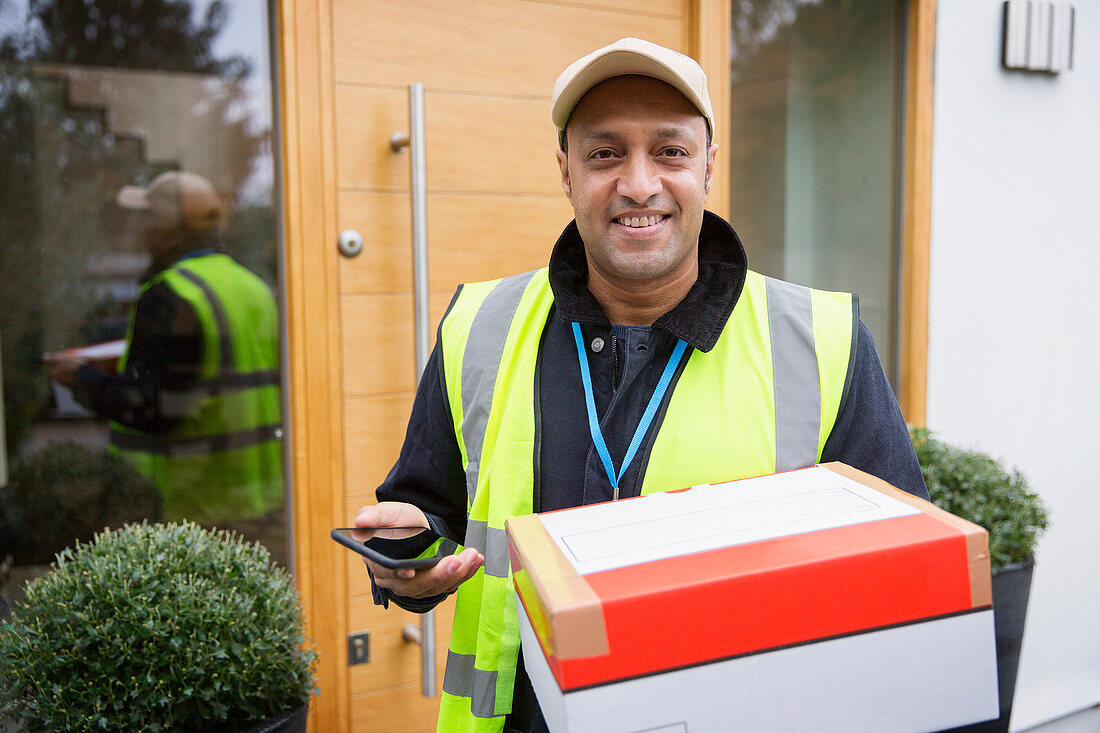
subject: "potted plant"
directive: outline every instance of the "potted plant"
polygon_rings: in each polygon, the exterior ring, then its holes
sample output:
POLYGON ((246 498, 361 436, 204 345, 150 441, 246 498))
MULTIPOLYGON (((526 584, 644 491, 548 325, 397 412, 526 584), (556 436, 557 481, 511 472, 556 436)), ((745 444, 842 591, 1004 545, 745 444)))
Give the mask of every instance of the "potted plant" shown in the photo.
POLYGON ((51 572, 29 583, 9 622, 0 625, 0 719, 12 718, 29 731, 140 730, 159 731, 304 731, 308 700, 314 689, 314 652, 304 647, 300 606, 287 572, 271 563, 266 549, 223 532, 211 532, 191 523, 161 525, 142 523, 100 533, 91 542, 61 551, 51 572))
POLYGON ((928 428, 910 427, 910 433, 932 502, 949 512, 988 529, 1000 698, 1000 716, 995 723, 969 727, 961 730, 1007 730, 1010 716, 1034 561, 1036 541, 1049 524, 1047 511, 1039 496, 1030 491, 1026 478, 1017 470, 1008 471, 995 459, 984 453, 947 444, 937 440, 928 428))

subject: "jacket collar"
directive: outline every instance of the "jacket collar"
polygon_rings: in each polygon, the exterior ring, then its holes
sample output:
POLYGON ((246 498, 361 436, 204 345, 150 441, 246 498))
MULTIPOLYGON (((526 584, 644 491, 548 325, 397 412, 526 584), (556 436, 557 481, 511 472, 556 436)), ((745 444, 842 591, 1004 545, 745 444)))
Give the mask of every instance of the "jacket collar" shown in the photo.
MULTIPOLYGON (((694 348, 704 352, 710 351, 717 341, 742 291, 747 271, 747 258, 740 239, 729 223, 709 211, 705 210, 700 233, 698 278, 682 301, 656 321, 653 325, 681 339, 694 348)), ((549 277, 558 316, 564 320, 610 326, 610 321, 597 300, 587 288, 588 269, 583 244, 574 220, 565 229, 555 245, 549 263, 549 277)))
POLYGON ((162 262, 152 262, 143 275, 140 282, 143 284, 149 282, 161 273, 179 263, 186 260, 203 256, 215 254, 222 254, 222 251, 216 248, 208 247, 210 248, 192 249, 185 252, 181 255, 162 262))

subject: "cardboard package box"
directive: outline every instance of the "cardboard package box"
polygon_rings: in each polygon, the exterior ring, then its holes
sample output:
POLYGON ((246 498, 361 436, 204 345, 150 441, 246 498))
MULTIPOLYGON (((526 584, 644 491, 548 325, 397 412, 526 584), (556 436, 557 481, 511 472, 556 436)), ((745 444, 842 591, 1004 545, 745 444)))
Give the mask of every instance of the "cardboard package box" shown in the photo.
POLYGON ((507 523, 524 661, 551 731, 648 732, 727 731, 935 731, 999 716, 987 535, 985 530, 844 464, 834 463, 780 474, 517 518, 507 523))

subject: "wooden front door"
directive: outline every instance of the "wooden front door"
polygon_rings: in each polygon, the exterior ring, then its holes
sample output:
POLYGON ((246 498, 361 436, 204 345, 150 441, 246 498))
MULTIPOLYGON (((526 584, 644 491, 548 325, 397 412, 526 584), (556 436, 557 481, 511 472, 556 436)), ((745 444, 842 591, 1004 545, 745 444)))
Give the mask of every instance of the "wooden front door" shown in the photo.
POLYGON ((312 706, 313 731, 433 730, 454 602, 437 610, 437 697, 421 696, 419 648, 402 639, 402 627, 419 618, 394 607, 386 612, 372 603, 368 576, 357 558, 328 539, 329 528, 346 525, 386 475, 401 446, 416 384, 414 356, 409 154, 391 151, 390 134, 409 131, 408 85, 417 81, 425 85, 430 303, 434 327, 459 282, 489 279, 545 265, 555 239, 573 215, 560 187, 549 107, 553 80, 568 63, 623 36, 636 36, 722 63, 725 4, 683 0, 287 0, 280 6, 279 55, 286 288, 287 296, 296 577, 318 652, 320 694, 312 706), (347 634, 369 631, 369 662, 348 667, 347 634), (337 250, 338 233, 356 229, 365 239, 362 254, 346 259, 337 250), (702 24, 707 16, 717 18, 714 30, 702 24))

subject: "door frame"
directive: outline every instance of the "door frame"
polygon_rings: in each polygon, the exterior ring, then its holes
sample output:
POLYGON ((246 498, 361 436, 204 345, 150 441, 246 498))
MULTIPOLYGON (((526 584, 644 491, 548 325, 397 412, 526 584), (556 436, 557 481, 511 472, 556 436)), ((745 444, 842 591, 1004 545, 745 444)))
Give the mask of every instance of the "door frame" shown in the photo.
POLYGON ((317 243, 331 243, 335 254, 337 234, 335 130, 333 115, 332 9, 330 0, 280 0, 275 14, 278 76, 286 319, 289 389, 290 473, 294 575, 303 606, 307 637, 312 639, 318 654, 316 673, 321 693, 310 702, 310 729, 316 731, 347 731, 350 726, 345 636, 347 632, 347 552, 328 539, 329 530, 339 524, 343 514, 343 417, 340 411, 341 370, 338 295, 338 262, 336 257, 316 257, 317 243))
POLYGON ((899 402, 906 421, 923 426, 926 420, 931 214, 936 0, 909 0, 905 5, 905 51, 903 82, 905 113, 903 122, 902 159, 902 187, 900 289, 899 298, 900 318, 899 402))

